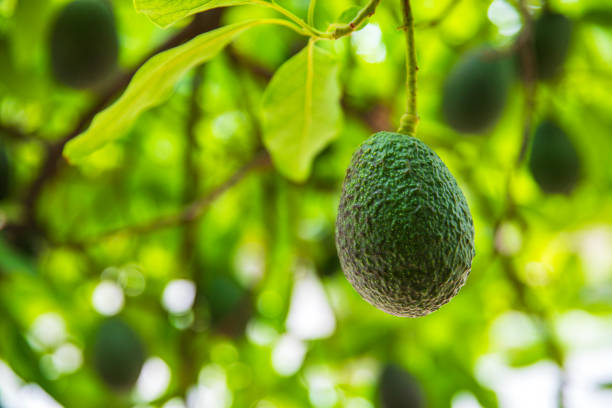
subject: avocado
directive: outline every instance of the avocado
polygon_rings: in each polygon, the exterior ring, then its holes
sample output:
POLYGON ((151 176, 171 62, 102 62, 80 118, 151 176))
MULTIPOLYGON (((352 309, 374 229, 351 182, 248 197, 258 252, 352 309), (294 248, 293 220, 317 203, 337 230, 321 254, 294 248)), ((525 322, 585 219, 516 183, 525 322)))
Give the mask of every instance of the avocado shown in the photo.
POLYGON ((550 120, 544 120, 536 129, 533 139, 531 152, 528 165, 533 178, 543 191, 550 194, 559 193, 568 194, 572 192, 580 180, 581 166, 580 157, 568 135, 554 122, 550 120))
POLYGON ((217 275, 212 278, 208 285, 206 293, 210 314, 211 323, 216 331, 224 334, 230 337, 237 337, 243 334, 249 319, 252 313, 251 306, 251 300, 248 292, 240 286, 232 279, 224 275, 217 275))
POLYGON ((53 24, 50 35, 50 60, 52 73, 57 81, 67 86, 79 89, 91 87, 99 82, 111 73, 117 62, 119 47, 119 42, 113 13, 108 3, 103 0, 77 0, 70 3, 61 10, 53 24))
POLYGON ((418 381, 409 373, 397 364, 387 363, 383 369, 379 378, 378 385, 378 398, 380 408, 425 408, 426 404, 424 394, 418 381))
POLYGON ((512 78, 512 66, 509 59, 488 48, 479 48, 463 56, 453 68, 444 83, 442 97, 442 114, 447 124, 458 132, 469 133, 481 133, 491 128, 499 119, 505 107, 512 78))
POLYGON ((469 207, 455 179, 440 158, 424 143, 413 137, 391 132, 379 132, 367 139, 354 153, 344 181, 336 224, 336 245, 342 269, 347 279, 364 299, 376 307, 393 315, 415 317, 433 312, 449 301, 461 288, 470 272, 474 249, 474 227, 469 207))
POLYGON ((130 326, 117 318, 111 318, 104 321, 99 328, 96 335, 93 347, 93 363, 96 370, 104 382, 112 388, 119 390, 125 390, 129 389, 136 383, 145 359, 145 354, 144 347, 140 339, 130 326))
POLYGON ((544 11, 540 17, 535 21, 534 28, 534 49, 535 67, 538 78, 544 80, 553 78, 560 72, 567 57, 571 43, 572 25, 571 21, 563 15, 549 11, 544 11))

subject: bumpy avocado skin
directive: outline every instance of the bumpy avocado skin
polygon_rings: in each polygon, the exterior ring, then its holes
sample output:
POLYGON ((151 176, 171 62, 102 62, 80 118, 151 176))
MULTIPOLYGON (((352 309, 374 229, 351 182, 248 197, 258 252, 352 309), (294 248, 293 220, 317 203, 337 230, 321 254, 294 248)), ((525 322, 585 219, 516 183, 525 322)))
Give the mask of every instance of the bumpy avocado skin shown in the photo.
POLYGON ((426 399, 419 383, 413 376, 401 367, 396 364, 389 363, 385 365, 381 373, 378 384, 378 399, 380 408, 426 408, 426 399))
POLYGON ((354 154, 344 181, 336 225, 336 244, 341 265, 346 277, 361 296, 375 307, 393 315, 414 317, 422 316, 435 311, 457 294, 468 276, 474 254, 474 227, 469 207, 455 179, 441 160, 427 145, 415 138, 391 132, 380 132, 367 139, 354 154))
POLYGON ((572 24, 570 20, 561 14, 546 11, 535 21, 534 36, 534 46, 535 66, 538 78, 544 80, 552 78, 560 72, 569 52, 572 30, 572 24))
POLYGON ((442 109, 443 116, 447 124, 457 131, 467 133, 481 133, 492 127, 500 117, 506 104, 512 77, 512 64, 508 58, 499 56, 489 48, 480 48, 467 54, 454 66, 446 80, 443 88, 442 109))
POLYGON ((93 347, 93 362, 97 372, 105 383, 111 387, 118 390, 126 390, 132 387, 138 378, 145 359, 145 353, 143 344, 138 336, 126 323, 116 318, 112 318, 102 323, 97 333, 93 347))
POLYGON ((581 172, 581 162, 577 151, 566 133, 552 121, 546 119, 537 128, 534 135, 531 153, 529 160, 529 168, 533 177, 542 190, 546 193, 553 194, 557 193, 568 194, 572 192, 580 180, 581 172))
POLYGON ((61 10, 52 27, 50 38, 50 58, 52 73, 58 82, 73 88, 86 88, 94 85, 110 73, 116 65, 119 47, 118 37, 113 14, 109 4, 102 0, 75 0, 61 10))

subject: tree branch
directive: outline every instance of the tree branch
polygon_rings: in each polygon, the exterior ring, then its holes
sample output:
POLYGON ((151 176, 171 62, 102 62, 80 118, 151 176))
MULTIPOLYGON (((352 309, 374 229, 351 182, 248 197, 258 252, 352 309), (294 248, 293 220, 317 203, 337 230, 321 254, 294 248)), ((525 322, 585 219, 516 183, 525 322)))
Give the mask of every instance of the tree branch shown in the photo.
POLYGON ((192 23, 174 35, 146 56, 131 70, 120 75, 99 95, 98 99, 83 115, 74 128, 56 143, 48 145, 45 159, 37 176, 26 192, 23 203, 24 209, 24 223, 34 228, 36 227, 36 207, 40 196, 45 186, 56 177, 60 166, 64 163, 62 159, 62 152, 66 143, 77 136, 85 130, 96 115, 112 102, 116 95, 125 89, 138 69, 148 60, 156 54, 179 45, 204 32, 211 30, 219 25, 220 10, 215 9, 208 12, 196 15, 192 23))
MULTIPOLYGON (((186 143, 184 155, 184 185, 183 198, 185 205, 194 200, 196 193, 199 189, 199 177, 196 165, 194 161, 194 152, 197 148, 195 129, 202 113, 198 100, 199 93, 203 80, 203 64, 195 68, 192 80, 192 83, 189 114, 186 123, 185 133, 186 139, 186 143)), ((192 257, 196 233, 194 226, 187 225, 184 232, 183 243, 183 256, 186 262, 190 261, 192 257)))
MULTIPOLYGON (((537 82, 534 41, 533 19, 527 7, 525 0, 518 0, 518 8, 523 18, 524 26, 517 44, 517 48, 520 58, 525 91, 524 116, 520 150, 513 168, 509 172, 506 187, 506 203, 504 213, 496 223, 494 229, 496 235, 504 220, 511 218, 515 209, 515 205, 511 189, 512 178, 525 161, 532 134, 533 121, 536 105, 537 82)), ((558 408, 564 408, 565 379, 563 350, 551 326, 550 317, 543 306, 529 300, 529 288, 520 278, 512 257, 501 253, 495 248, 494 256, 499 257, 506 277, 510 282, 518 296, 519 303, 522 309, 540 322, 539 328, 549 354, 562 370, 562 378, 558 386, 558 408)))
POLYGON ((69 242, 63 244, 66 245, 80 247, 98 243, 104 240, 120 234, 133 235, 140 235, 149 233, 163 229, 186 224, 192 222, 201 217, 210 204, 231 188, 236 185, 254 170, 267 167, 272 163, 269 155, 266 151, 262 149, 246 164, 240 168, 228 179, 223 183, 212 190, 205 195, 193 201, 178 213, 159 217, 143 223, 119 228, 105 232, 98 236, 81 241, 69 242))
MULTIPOLYGON (((24 132, 16 126, 4 124, 0 124, 0 135, 5 136, 11 139, 18 141, 29 141, 35 139, 31 134, 24 132)), ((39 141, 44 142, 43 139, 39 141)))
POLYGON ((528 10, 524 0, 520 0, 519 9, 523 17, 524 23, 524 27, 519 40, 520 44, 519 49, 519 54, 525 85, 524 120, 522 142, 515 168, 519 168, 525 160, 528 148, 532 130, 537 88, 537 84, 533 24, 533 19, 528 10))

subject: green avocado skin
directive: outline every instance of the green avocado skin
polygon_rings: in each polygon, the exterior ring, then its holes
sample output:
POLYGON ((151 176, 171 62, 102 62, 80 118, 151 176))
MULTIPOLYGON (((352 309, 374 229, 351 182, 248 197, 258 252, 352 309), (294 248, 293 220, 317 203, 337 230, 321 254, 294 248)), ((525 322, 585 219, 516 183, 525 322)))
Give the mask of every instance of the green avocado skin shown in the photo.
POLYGON ((537 128, 534 134, 532 147, 529 162, 529 169, 534 179, 543 191, 550 194, 568 194, 572 192, 580 180, 581 166, 579 155, 567 134, 553 121, 544 120, 537 128))
POLYGON ((571 43, 572 25, 571 21, 566 17, 560 14, 546 11, 535 21, 534 34, 534 51, 536 72, 539 79, 546 80, 554 77, 561 71, 563 64, 567 57, 571 43))
POLYGON ((481 133, 489 129, 498 121, 506 104, 512 77, 512 65, 509 59, 495 54, 493 50, 485 47, 477 49, 467 54, 455 65, 446 79, 443 90, 442 103, 442 114, 447 124, 458 132, 469 133, 481 133))
POLYGON ((474 254, 474 227, 469 207, 455 179, 439 157, 426 145, 414 137, 388 132, 380 132, 367 139, 354 154, 344 181, 336 224, 336 244, 341 266, 347 279, 362 297, 377 308, 394 315, 413 317, 426 315, 438 309, 456 295, 469 275, 474 254))
POLYGON ((116 64, 118 56, 119 44, 114 18, 110 5, 103 0, 75 0, 62 9, 53 24, 50 35, 50 60, 52 72, 56 80, 63 84, 77 89, 90 87, 100 81, 112 71, 116 64))
POLYGON ((126 390, 132 387, 138 378, 145 359, 144 347, 139 337, 126 323, 116 318, 112 318, 103 322, 98 330, 93 347, 93 361, 95 369, 106 384, 115 389, 122 390, 126 390))
POLYGON ((426 408, 426 399, 419 383, 414 377, 400 366, 393 363, 389 363, 384 366, 378 382, 378 398, 380 408, 426 408))

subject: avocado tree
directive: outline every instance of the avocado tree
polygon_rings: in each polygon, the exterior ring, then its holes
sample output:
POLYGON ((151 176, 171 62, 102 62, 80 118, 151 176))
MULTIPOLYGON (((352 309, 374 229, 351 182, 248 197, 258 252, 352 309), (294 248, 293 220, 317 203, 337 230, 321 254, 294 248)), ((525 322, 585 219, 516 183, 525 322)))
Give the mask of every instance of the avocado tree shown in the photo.
POLYGON ((612 173, 608 162, 612 146, 612 7, 608 1, 516 0, 334 0, 0 0, 0 407, 318 407, 609 407, 612 374, 591 364, 609 355, 612 277, 612 173))

